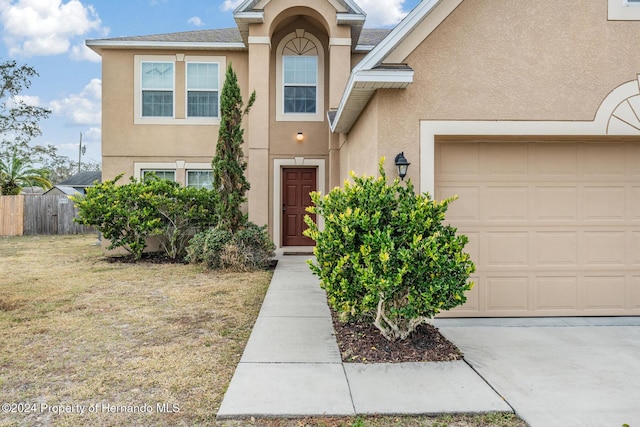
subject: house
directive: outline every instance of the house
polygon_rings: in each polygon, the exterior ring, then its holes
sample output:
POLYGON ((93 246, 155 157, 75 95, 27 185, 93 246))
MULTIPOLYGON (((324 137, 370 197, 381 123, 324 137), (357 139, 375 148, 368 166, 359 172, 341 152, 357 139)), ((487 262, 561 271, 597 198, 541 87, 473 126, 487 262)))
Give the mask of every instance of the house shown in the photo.
POLYGON ((85 194, 86 188, 95 185, 96 182, 102 182, 102 171, 82 171, 61 181, 48 190, 45 194, 50 195, 66 195, 85 194))
POLYGON ((233 12, 238 28, 87 41, 87 45, 103 57, 103 172, 106 180, 122 172, 139 177, 154 170, 187 185, 206 185, 219 123, 217 102, 226 64, 234 64, 245 100, 254 88, 258 98, 246 121, 245 145, 251 189, 247 197, 250 220, 267 226, 277 246, 287 248, 313 244, 300 234, 308 190, 327 191, 347 179, 349 172, 376 174, 379 157, 385 156, 388 176, 396 176, 392 159, 402 151, 411 164, 407 175, 421 191, 433 193, 437 199, 458 195, 459 199, 450 206, 448 219, 471 239, 468 248, 478 267, 467 303, 451 314, 458 316, 640 315, 640 75, 640 0, 515 1, 511 0, 424 0, 392 31, 365 29, 365 15, 353 0, 246 0, 233 12))

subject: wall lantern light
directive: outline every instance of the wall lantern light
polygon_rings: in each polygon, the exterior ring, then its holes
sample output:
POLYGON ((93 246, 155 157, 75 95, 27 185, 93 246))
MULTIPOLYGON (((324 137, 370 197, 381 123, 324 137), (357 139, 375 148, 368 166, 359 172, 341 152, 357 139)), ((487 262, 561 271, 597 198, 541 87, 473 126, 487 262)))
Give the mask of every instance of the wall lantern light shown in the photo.
POLYGON ((296 136, 296 140, 299 142, 302 142, 304 140, 304 136, 302 132, 298 132, 296 136))
POLYGON ((400 152, 395 158, 395 164, 397 168, 398 176, 402 179, 400 180, 404 180, 404 178, 407 174, 408 167, 410 164, 404 156, 404 152, 400 152))

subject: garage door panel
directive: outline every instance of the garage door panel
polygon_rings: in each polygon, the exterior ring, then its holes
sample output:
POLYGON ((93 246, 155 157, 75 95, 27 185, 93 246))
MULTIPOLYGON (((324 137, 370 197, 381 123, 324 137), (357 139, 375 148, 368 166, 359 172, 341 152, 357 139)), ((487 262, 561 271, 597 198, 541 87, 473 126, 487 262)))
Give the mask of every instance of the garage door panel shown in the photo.
POLYGON ((511 176, 528 176, 528 146, 521 144, 489 143, 486 146, 486 176, 491 177, 500 176, 498 177, 511 176))
POLYGON ((553 266, 575 268, 578 266, 578 257, 577 253, 578 243, 578 231, 540 231, 535 233, 535 244, 537 256, 534 264, 539 267, 546 267, 553 266))
POLYGON ((626 264, 626 239, 624 231, 587 231, 583 233, 582 242, 580 246, 584 267, 595 266, 599 267, 606 266, 616 268, 623 268, 626 264))
POLYGON ((546 186, 536 186, 534 190, 535 206, 534 218, 538 221, 574 221, 578 219, 578 189, 570 186, 546 186))
POLYGON ((529 233, 521 231, 506 231, 494 232, 492 231, 485 234, 487 243, 486 252, 487 256, 486 263, 487 267, 526 267, 529 263, 529 245, 528 241, 529 233))
POLYGON ((451 221, 479 221, 480 217, 480 189, 475 186, 439 186, 436 190, 436 199, 441 200, 455 196, 459 196, 457 200, 448 206, 447 213, 447 219, 451 221))
POLYGON ((640 187, 634 187, 629 188, 629 194, 628 201, 630 209, 629 217, 630 216, 630 221, 634 221, 640 223, 640 187))
POLYGON ((576 276, 538 276, 536 279, 536 301, 537 299, 536 309, 541 310, 576 310, 578 307, 578 282, 576 276))
POLYGON ((624 310, 626 297, 626 281, 624 276, 585 276, 585 309, 590 310, 624 310))
POLYGON ((533 162, 533 170, 536 176, 541 179, 548 178, 556 179, 569 177, 574 178, 578 175, 578 155, 576 143, 542 143, 534 145, 535 155, 533 162))
POLYGON ((584 154, 584 175, 587 179, 592 178, 621 177, 625 175, 625 145, 621 143, 609 143, 605 144, 599 143, 585 143, 583 152, 584 154))
POLYGON ((482 193, 482 199, 481 204, 485 207, 486 217, 486 221, 527 221, 529 216, 529 191, 528 186, 488 186, 482 193))
POLYGON ((640 142, 549 142, 523 141, 502 143, 494 141, 462 142, 436 141, 436 198, 457 194, 460 198, 450 205, 446 219, 470 240, 466 249, 476 264, 475 286, 464 306, 445 314, 451 316, 640 315, 640 142))
POLYGON ((624 221, 626 216, 625 209, 626 190, 624 186, 589 186, 584 188, 584 196, 582 202, 584 216, 584 220, 588 222, 593 221, 624 221))
POLYGON ((448 176, 463 177, 477 177, 480 173, 479 150, 478 144, 474 143, 448 144, 441 147, 442 153, 437 160, 439 173, 444 177, 448 176))
POLYGON ((528 295, 529 291, 528 286, 528 277, 517 276, 511 277, 500 277, 490 276, 486 278, 487 290, 487 311, 519 311, 524 312, 528 311, 528 295))

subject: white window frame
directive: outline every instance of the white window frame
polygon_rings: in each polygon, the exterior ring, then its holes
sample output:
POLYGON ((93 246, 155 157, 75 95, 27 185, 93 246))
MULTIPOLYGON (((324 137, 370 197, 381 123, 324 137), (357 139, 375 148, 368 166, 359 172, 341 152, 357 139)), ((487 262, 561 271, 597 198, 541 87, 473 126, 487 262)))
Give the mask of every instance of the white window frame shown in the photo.
POLYGON ((324 73, 324 48, 320 41, 312 34, 303 30, 299 29, 284 37, 278 45, 276 52, 276 80, 277 84, 276 91, 276 121, 321 122, 325 120, 324 107, 324 82, 325 78, 324 73), (286 44, 297 38, 305 38, 315 45, 317 52, 317 70, 316 93, 316 113, 284 113, 284 73, 283 66, 284 56, 283 51, 286 44))
POLYGON ((608 20, 626 20, 633 21, 640 20, 640 1, 620 0, 608 0, 608 20))
POLYGON ((177 64, 180 62, 184 63, 195 62, 218 63, 218 111, 220 106, 219 98, 222 90, 226 68, 226 57, 222 56, 214 56, 192 55, 177 54, 173 55, 134 55, 134 125, 141 125, 149 124, 158 125, 220 125, 220 110, 217 117, 187 117, 188 99, 187 101, 186 63, 182 71, 178 72, 177 64), (174 112, 173 117, 142 117, 142 90, 141 86, 142 72, 142 62, 174 62, 173 107, 174 112), (180 105, 176 105, 176 90, 184 90, 184 106, 180 105), (184 108, 184 118, 176 118, 176 114, 177 108, 184 108), (183 81, 177 81, 180 77, 183 81))
MULTIPOLYGON (((212 173, 214 171, 213 170, 209 168, 205 169, 199 169, 191 168, 185 170, 185 185, 186 187, 190 187, 189 180, 189 173, 192 172, 208 172, 212 173)), ((212 186, 213 184, 213 174, 212 176, 212 186)), ((194 187, 197 188, 205 188, 203 187, 194 187)))
POLYGON ((223 63, 225 58, 217 57, 207 57, 185 56, 185 98, 184 115, 187 121, 192 122, 201 122, 204 124, 219 124, 220 120, 220 96, 222 89, 224 75, 226 72, 226 67, 223 63), (213 117, 190 117, 188 114, 188 95, 189 91, 188 82, 188 65, 196 63, 218 64, 218 74, 217 78, 218 84, 217 94, 218 98, 218 105, 217 116, 213 117))
MULTIPOLYGON (((166 172, 172 172, 173 174, 173 182, 177 182, 177 177, 176 170, 174 169, 165 168, 161 169, 155 168, 153 169, 142 169, 140 172, 140 178, 143 179, 147 173, 151 173, 166 172)), ((167 178, 160 177, 160 179, 165 179, 167 178)))

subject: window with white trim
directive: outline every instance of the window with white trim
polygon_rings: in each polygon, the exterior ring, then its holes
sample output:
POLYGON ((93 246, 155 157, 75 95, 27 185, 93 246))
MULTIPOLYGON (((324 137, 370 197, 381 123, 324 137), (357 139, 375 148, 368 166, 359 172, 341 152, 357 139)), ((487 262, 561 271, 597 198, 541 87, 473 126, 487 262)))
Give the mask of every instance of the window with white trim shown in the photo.
POLYGON ((186 186, 189 187, 213 189, 213 174, 212 170, 187 170, 186 177, 186 186))
POLYGON ((141 74, 142 105, 141 109, 143 117, 173 117, 174 113, 174 64, 170 62, 141 62, 141 74))
POLYGON ((224 79, 223 71, 226 67, 226 57, 218 56, 174 54, 175 55, 134 55, 134 124, 199 125, 220 125, 219 103, 220 89, 224 79))
POLYGON ((219 63, 189 62, 186 66, 187 107, 187 117, 219 117, 219 63))
POLYGON ((299 29, 283 38, 280 42, 276 51, 276 77, 278 84, 276 96, 276 121, 324 121, 324 52, 322 44, 314 35, 303 30, 299 29))
POLYGON ((640 20, 640 0, 608 0, 608 20, 640 20))
POLYGON ((176 182, 176 175, 175 170, 143 170, 141 175, 143 180, 154 176, 159 179, 165 179, 176 182))

